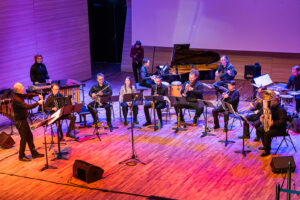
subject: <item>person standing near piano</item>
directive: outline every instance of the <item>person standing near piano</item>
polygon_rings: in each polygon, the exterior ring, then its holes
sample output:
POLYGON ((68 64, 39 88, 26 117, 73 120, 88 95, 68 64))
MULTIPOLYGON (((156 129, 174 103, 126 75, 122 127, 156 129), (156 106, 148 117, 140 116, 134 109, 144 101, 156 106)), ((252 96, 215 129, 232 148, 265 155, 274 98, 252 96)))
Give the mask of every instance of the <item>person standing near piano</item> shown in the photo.
MULTIPOLYGON (((161 76, 157 76, 155 79, 155 85, 152 86, 151 91, 151 96, 165 96, 165 98, 168 94, 168 87, 163 84, 162 83, 162 78, 161 76)), ((154 105, 157 112, 158 118, 160 122, 160 126, 162 129, 163 125, 161 109, 165 108, 166 106, 166 102, 164 99, 163 101, 159 101, 155 102, 155 105, 154 105)), ((145 126, 151 125, 151 120, 149 112, 149 109, 153 106, 151 101, 147 103, 145 103, 144 107, 144 111, 146 119, 146 123, 142 125, 145 126)))
POLYGON ((12 105, 14 112, 14 119, 15 125, 18 131, 21 138, 20 142, 19 155, 19 160, 22 161, 28 161, 32 160, 25 155, 26 143, 27 143, 31 152, 32 156, 33 159, 41 157, 45 156, 44 155, 37 152, 33 140, 33 135, 30 128, 27 120, 28 116, 28 110, 34 108, 39 105, 43 105, 43 97, 42 95, 32 94, 24 94, 24 86, 20 83, 18 82, 14 84, 13 91, 14 93, 12 101, 12 105), (26 104, 24 100, 24 99, 31 98, 34 96, 39 96, 39 101, 33 104, 26 104))
POLYGON ((135 101, 133 105, 132 105, 131 106, 132 102, 125 102, 123 98, 124 96, 124 94, 129 94, 136 93, 135 85, 134 87, 132 84, 132 82, 131 77, 127 76, 125 79, 125 83, 121 88, 119 98, 120 105, 121 105, 124 118, 124 124, 125 126, 128 125, 127 118, 128 111, 128 107, 132 107, 133 106, 133 123, 138 124, 137 118, 138 112, 138 105, 135 101))
POLYGON ((235 78, 235 77, 237 73, 233 66, 229 61, 228 57, 224 55, 220 59, 221 63, 215 73, 216 78, 220 78, 221 79, 213 84, 217 90, 218 91, 219 91, 218 86, 227 87, 227 83, 235 78))
MULTIPOLYGON (((286 86, 287 89, 291 89, 295 91, 300 91, 300 70, 299 66, 294 66, 292 69, 292 74, 289 78, 288 82, 286 86)), ((298 114, 300 111, 300 95, 298 95, 295 97, 296 101, 296 110, 298 114)))
POLYGON ((130 56, 132 59, 132 67, 134 75, 135 81, 137 83, 139 82, 138 71, 140 68, 142 64, 142 60, 144 59, 144 50, 140 41, 138 40, 131 49, 130 56))
MULTIPOLYGON (((239 93, 235 88, 236 83, 234 82, 236 81, 232 80, 228 82, 228 91, 222 94, 222 99, 221 101, 227 102, 232 105, 233 108, 236 112, 239 102, 239 97, 240 97, 239 93)), ((219 107, 212 110, 213 117, 214 121, 214 129, 218 129, 220 128, 218 114, 220 113, 224 113, 224 129, 225 133, 228 129, 229 113, 229 112, 224 109, 222 105, 219 106, 219 107)))
POLYGON ((91 88, 89 92, 89 95, 94 101, 88 104, 88 109, 90 112, 93 118, 93 124, 96 125, 98 121, 98 117, 96 108, 98 107, 105 108, 106 114, 107 125, 108 125, 111 131, 112 131, 111 116, 111 105, 108 103, 101 103, 101 97, 105 97, 110 96, 112 95, 112 91, 111 86, 109 82, 105 81, 104 76, 102 73, 98 73, 97 76, 97 81, 98 83, 91 88))
POLYGON ((175 107, 176 113, 180 112, 180 118, 182 123, 185 123, 184 117, 182 112, 182 108, 193 109, 197 110, 193 119, 193 125, 197 125, 198 121, 198 119, 203 112, 204 109, 202 105, 198 104, 197 100, 199 99, 203 99, 203 84, 198 81, 197 79, 199 75, 198 71, 194 69, 193 68, 189 74, 189 81, 185 82, 182 87, 181 92, 181 93, 185 98, 186 96, 187 104, 175 104, 175 107))
MULTIPOLYGON (((56 111, 60 109, 59 104, 59 98, 65 98, 59 92, 59 85, 55 83, 51 85, 51 90, 52 94, 50 94, 47 98, 45 105, 45 110, 50 112, 50 114, 52 114, 56 112, 56 111)), ((68 137, 72 137, 70 132, 72 131, 70 130, 74 130, 75 122, 76 118, 73 114, 69 114, 61 117, 61 120, 56 121, 57 131, 57 135, 58 133, 59 140, 63 141, 63 135, 62 126, 60 121, 66 119, 70 120, 70 125, 69 123, 68 129, 66 135, 68 137)))
POLYGON ((38 85, 40 83, 46 83, 46 79, 50 79, 47 69, 44 63, 43 64, 43 59, 42 55, 38 54, 34 56, 35 62, 31 67, 30 72, 30 76, 31 80, 33 83, 33 85, 38 85))

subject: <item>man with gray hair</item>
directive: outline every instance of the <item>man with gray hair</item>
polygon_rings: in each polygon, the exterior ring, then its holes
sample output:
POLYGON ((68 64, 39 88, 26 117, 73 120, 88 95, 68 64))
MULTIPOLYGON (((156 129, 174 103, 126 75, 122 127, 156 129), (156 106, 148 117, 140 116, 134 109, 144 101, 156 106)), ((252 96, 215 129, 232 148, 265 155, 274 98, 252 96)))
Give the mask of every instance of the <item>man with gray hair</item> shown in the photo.
POLYGON ((33 135, 30 128, 27 120, 28 114, 28 110, 36 107, 43 104, 43 97, 42 95, 34 94, 24 94, 24 86, 20 83, 18 82, 14 84, 13 90, 14 94, 12 102, 12 104, 14 112, 14 116, 15 124, 21 138, 20 143, 19 156, 19 160, 22 161, 28 161, 32 160, 30 158, 26 157, 25 153, 26 143, 27 143, 30 149, 33 158, 43 157, 44 155, 37 152, 33 141, 33 135), (24 100, 25 99, 33 97, 34 96, 39 96, 39 101, 33 104, 26 104, 24 100))

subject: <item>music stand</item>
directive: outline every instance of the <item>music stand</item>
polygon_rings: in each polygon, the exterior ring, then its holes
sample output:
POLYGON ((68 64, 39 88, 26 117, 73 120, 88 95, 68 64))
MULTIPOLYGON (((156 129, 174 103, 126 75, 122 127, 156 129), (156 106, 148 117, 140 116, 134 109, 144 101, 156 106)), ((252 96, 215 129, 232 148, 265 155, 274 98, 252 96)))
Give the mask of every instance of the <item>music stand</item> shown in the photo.
MULTIPOLYGON (((64 108, 64 112, 70 112, 71 115, 72 113, 75 117, 74 113, 76 112, 77 113, 81 111, 83 107, 83 103, 79 103, 81 104, 69 105, 65 106, 64 108)), ((74 135, 73 137, 71 136, 73 139, 74 137, 74 141, 81 142, 78 139, 80 138, 76 137, 75 125, 74 123, 73 132, 74 130, 74 135)))
MULTIPOLYGON (((230 112, 236 116, 237 116, 244 120, 250 125, 252 125, 247 119, 245 116, 240 114, 236 112, 235 111, 232 106, 232 105, 226 102, 227 103, 225 103, 227 107, 228 107, 230 112)), ((248 153, 252 152, 249 150, 245 150, 244 145, 245 138, 244 133, 242 137, 243 139, 242 151, 233 151, 236 153, 241 153, 245 158, 247 154, 248 153)))
POLYGON ((200 137, 210 136, 214 136, 216 135, 209 132, 210 131, 208 127, 208 123, 207 110, 208 107, 215 108, 217 107, 212 103, 213 102, 202 100, 203 99, 198 99, 198 102, 199 104, 204 106, 205 110, 204 119, 205 117, 205 128, 203 133, 202 131, 202 135, 200 137))
POLYGON ((143 94, 141 93, 133 93, 129 94, 124 94, 123 99, 124 102, 131 102, 130 112, 131 118, 131 126, 126 129, 138 128, 140 129, 141 127, 140 126, 136 126, 133 122, 133 108, 134 102, 139 101, 141 101, 143 98, 143 94))
POLYGON ((149 128, 154 128, 154 131, 158 130, 158 128, 160 127, 156 126, 156 111, 155 113, 156 109, 156 102, 160 101, 164 101, 164 96, 158 95, 160 96, 145 96, 145 100, 147 101, 151 101, 152 103, 152 107, 154 120, 154 124, 153 126, 149 126, 149 128))
MULTIPOLYGON (((171 104, 175 105, 178 104, 186 104, 187 102, 185 97, 168 96, 169 100, 170 100, 171 104)), ((171 129, 176 131, 173 133, 178 133, 180 131, 187 131, 186 126, 187 125, 183 124, 184 127, 182 129, 181 125, 180 112, 180 107, 177 111, 177 126, 178 127, 174 128, 171 129)))
MULTIPOLYGON (((223 143, 225 144, 225 148, 228 144, 232 143, 236 143, 233 141, 228 140, 228 125, 227 123, 227 128, 225 129, 226 133, 226 135, 225 140, 221 140, 218 142, 223 143)), ((230 112, 225 103, 226 102, 221 101, 222 106, 225 111, 224 112, 224 116, 225 114, 225 112, 230 112)), ((224 119, 224 123, 226 123, 225 121, 224 119)), ((223 117, 225 118, 225 116, 223 117)))
MULTIPOLYGON (((47 124, 50 125, 57 121, 58 120, 59 120, 58 123, 60 123, 60 121, 61 117, 65 114, 64 109, 64 107, 62 107, 50 116, 50 119, 47 124)), ((69 153, 67 152, 62 152, 61 150, 60 141, 58 133, 57 134, 57 139, 58 143, 57 141, 58 147, 58 153, 55 153, 53 154, 57 156, 51 161, 63 159, 64 160, 68 160, 68 159, 63 157, 63 155, 65 155, 69 153)), ((68 114, 70 114, 69 112, 68 114)))
POLYGON ((130 94, 124 94, 123 99, 125 102, 127 99, 131 99, 132 100, 131 115, 131 128, 130 126, 131 132, 131 138, 132 150, 132 154, 130 158, 126 159, 123 161, 119 162, 119 164, 127 163, 125 164, 127 165, 131 165, 133 166, 137 164, 137 162, 141 163, 141 164, 145 165, 145 163, 141 161, 137 158, 137 156, 135 152, 134 144, 134 140, 133 129, 135 128, 133 124, 133 102, 140 98, 142 99, 142 94, 140 93, 134 93, 130 94), (134 164, 129 164, 132 163, 134 164))
POLYGON ((57 169, 57 167, 49 165, 48 160, 48 156, 47 145, 46 136, 47 124, 50 119, 51 121, 51 118, 44 120, 37 125, 36 128, 38 128, 42 126, 43 126, 44 130, 43 132, 44 136, 45 152, 46 163, 44 167, 40 170, 43 171, 47 169, 57 169))

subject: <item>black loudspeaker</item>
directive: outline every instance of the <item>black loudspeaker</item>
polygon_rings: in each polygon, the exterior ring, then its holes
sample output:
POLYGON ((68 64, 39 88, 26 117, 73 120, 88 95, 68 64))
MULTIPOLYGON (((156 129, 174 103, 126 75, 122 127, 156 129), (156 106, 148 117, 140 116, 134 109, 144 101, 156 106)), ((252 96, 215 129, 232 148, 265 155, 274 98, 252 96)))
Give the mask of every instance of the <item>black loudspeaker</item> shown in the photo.
POLYGON ((84 161, 79 160, 75 160, 73 167, 73 176, 85 182, 90 183, 98 180, 101 179, 104 172, 105 171, 101 168, 94 165, 88 163, 84 161))
POLYGON ((291 171, 294 172, 296 167, 293 156, 281 156, 279 157, 273 157, 270 164, 272 169, 272 172, 277 173, 287 172, 288 168, 288 164, 290 161, 291 165, 291 171))
POLYGON ((11 136, 4 132, 3 131, 0 135, 0 146, 6 149, 11 148, 15 143, 15 142, 11 136))
POLYGON ((245 65, 244 74, 244 78, 247 79, 252 79, 256 77, 261 75, 261 66, 259 65, 245 65))

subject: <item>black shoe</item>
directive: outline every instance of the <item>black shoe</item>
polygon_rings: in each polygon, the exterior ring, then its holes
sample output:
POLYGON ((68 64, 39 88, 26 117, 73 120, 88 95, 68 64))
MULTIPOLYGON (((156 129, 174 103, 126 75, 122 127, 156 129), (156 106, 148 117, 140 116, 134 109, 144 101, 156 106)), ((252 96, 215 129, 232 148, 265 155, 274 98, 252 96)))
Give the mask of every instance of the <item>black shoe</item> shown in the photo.
POLYGON ((264 147, 260 147, 257 149, 261 150, 265 150, 265 148, 264 147))
POLYGON ((225 128, 224 127, 223 132, 228 132, 228 130, 229 129, 225 128))
POLYGON ((113 126, 110 124, 108 124, 108 126, 110 130, 111 133, 113 130, 113 126))
POLYGON ((257 137, 253 140, 256 142, 259 142, 260 140, 261 139, 257 137))
POLYGON ((25 156, 19 157, 19 160, 22 161, 27 162, 31 161, 31 159, 25 156))
POLYGON ((163 123, 164 122, 160 121, 160 128, 163 128, 163 123))
MULTIPOLYGON (((244 136, 244 139, 250 139, 250 136, 244 136)), ((239 136, 238 139, 243 139, 243 136, 239 136)))
POLYGON ((127 126, 128 124, 127 120, 124 121, 124 126, 127 126))
POLYGON ((37 152, 36 152, 32 154, 32 158, 34 159, 37 158, 44 157, 44 154, 41 154, 37 152))
POLYGON ((151 125, 151 122, 147 122, 143 124, 143 126, 147 126, 151 125))
POLYGON ((220 128, 220 126, 219 125, 215 125, 214 128, 215 130, 220 128))
POLYGON ((271 152, 265 152, 261 154, 261 157, 265 157, 271 154, 269 153, 271 152))
POLYGON ((139 121, 135 120, 134 121, 133 123, 135 124, 139 124, 139 121))
POLYGON ((198 120, 194 118, 193 121, 193 126, 199 125, 198 124, 198 120))

